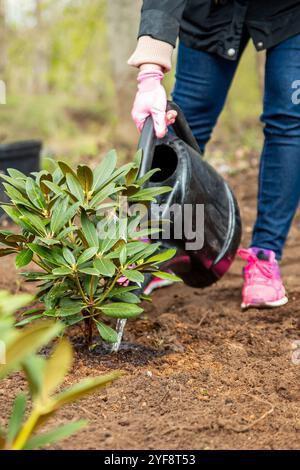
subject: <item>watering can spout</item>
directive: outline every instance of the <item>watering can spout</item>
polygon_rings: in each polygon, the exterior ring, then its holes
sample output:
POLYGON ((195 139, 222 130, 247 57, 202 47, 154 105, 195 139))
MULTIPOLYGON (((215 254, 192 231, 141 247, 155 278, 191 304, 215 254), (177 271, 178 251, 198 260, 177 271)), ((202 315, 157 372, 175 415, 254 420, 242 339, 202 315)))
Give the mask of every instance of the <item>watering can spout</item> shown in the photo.
POLYGON ((183 279, 186 283, 195 287, 205 287, 215 282, 226 273, 232 263, 241 239, 241 222, 238 206, 232 190, 224 180, 209 163, 204 160, 196 140, 179 106, 172 102, 168 102, 168 110, 172 109, 177 111, 177 118, 173 126, 173 133, 169 133, 162 139, 155 138, 153 122, 151 117, 147 118, 140 138, 139 149, 144 150, 138 176, 143 176, 150 170, 157 168, 161 171, 154 174, 146 184, 147 187, 170 186, 171 191, 158 197, 157 202, 152 204, 151 215, 158 221, 168 216, 170 222, 166 230, 162 231, 160 236, 162 243, 168 247, 176 247, 178 256, 171 261, 170 268, 183 279))

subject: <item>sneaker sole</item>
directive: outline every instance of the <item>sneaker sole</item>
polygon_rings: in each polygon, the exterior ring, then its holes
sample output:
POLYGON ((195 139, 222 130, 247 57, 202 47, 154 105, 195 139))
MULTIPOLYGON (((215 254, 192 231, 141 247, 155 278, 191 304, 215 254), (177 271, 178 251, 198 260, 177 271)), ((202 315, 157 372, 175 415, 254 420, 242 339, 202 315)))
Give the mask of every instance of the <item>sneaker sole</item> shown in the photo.
POLYGON ((151 293, 157 289, 170 286, 176 283, 172 282, 174 281, 166 280, 159 280, 161 281, 156 281, 152 283, 149 284, 144 291, 144 294, 147 295, 151 295, 151 293))
POLYGON ((281 299, 276 301, 271 302, 267 302, 259 304, 251 304, 242 303, 241 306, 242 310, 245 310, 249 308, 272 308, 279 307, 284 305, 288 302, 288 298, 286 296, 281 299))

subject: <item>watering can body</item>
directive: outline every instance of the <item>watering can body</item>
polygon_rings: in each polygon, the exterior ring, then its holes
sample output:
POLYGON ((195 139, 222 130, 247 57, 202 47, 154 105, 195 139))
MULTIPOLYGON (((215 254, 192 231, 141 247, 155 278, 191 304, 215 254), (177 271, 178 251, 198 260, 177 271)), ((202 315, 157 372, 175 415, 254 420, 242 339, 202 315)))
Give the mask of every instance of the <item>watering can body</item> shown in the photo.
POLYGON ((144 126, 138 148, 144 150, 140 170, 140 177, 152 169, 159 167, 160 171, 152 176, 146 185, 148 187, 171 186, 171 191, 157 197, 157 202, 151 206, 152 219, 157 220, 168 218, 169 230, 163 230, 159 236, 163 246, 177 248, 177 256, 165 267, 171 269, 182 278, 185 283, 191 286, 201 288, 211 285, 223 276, 228 270, 234 258, 241 240, 241 221, 238 206, 232 191, 228 185, 210 164, 203 159, 197 143, 179 107, 173 102, 168 102, 168 109, 175 109, 179 114, 173 127, 174 133, 169 133, 162 139, 157 139, 154 134, 152 118, 148 118, 144 126))

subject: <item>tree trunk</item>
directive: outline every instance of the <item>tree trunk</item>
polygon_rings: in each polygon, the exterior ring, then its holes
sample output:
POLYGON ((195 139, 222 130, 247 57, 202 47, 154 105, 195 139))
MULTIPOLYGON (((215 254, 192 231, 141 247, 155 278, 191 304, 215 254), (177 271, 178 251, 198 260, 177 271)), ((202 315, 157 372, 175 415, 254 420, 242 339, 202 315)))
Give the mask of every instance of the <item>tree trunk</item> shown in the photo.
POLYGON ((107 2, 108 36, 112 70, 115 85, 116 95, 116 110, 118 118, 118 122, 116 128, 116 138, 118 142, 130 148, 137 144, 138 135, 135 127, 131 119, 131 110, 137 86, 136 84, 137 70, 127 65, 127 61, 134 50, 136 46, 142 0, 115 0, 107 2))
POLYGON ((45 34, 45 27, 42 14, 43 10, 43 0, 35 0, 35 17, 36 25, 35 29, 36 43, 33 60, 33 84, 34 92, 38 94, 46 94, 48 91, 48 81, 47 77, 48 73, 48 55, 47 38, 45 34))
POLYGON ((5 0, 0 0, 0 80, 4 80, 4 76, 6 67, 6 25, 5 4, 5 0))

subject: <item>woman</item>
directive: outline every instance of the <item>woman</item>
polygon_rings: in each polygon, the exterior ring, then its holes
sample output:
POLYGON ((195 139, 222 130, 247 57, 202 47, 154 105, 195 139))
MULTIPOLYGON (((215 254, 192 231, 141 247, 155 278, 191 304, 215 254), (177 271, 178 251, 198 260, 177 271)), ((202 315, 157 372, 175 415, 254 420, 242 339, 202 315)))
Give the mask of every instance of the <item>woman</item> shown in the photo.
POLYGON ((260 166, 257 219, 253 231, 252 241, 249 249, 240 250, 239 254, 247 263, 244 270, 243 307, 276 307, 286 303, 287 299, 278 266, 291 223, 298 205, 300 193, 300 105, 292 97, 295 90, 295 81, 300 79, 300 6, 297 0, 144 0, 137 48, 128 63, 139 68, 138 90, 131 115, 140 131, 147 116, 153 116, 157 137, 165 136, 168 125, 174 122, 177 113, 172 112, 166 113, 166 93, 161 83, 165 73, 171 69, 172 52, 179 34, 179 46, 175 88, 173 94, 174 100, 183 110, 201 149, 204 150, 221 111, 242 54, 251 37, 258 51, 267 49, 265 84, 264 107, 261 119, 264 124, 264 142, 260 166))

